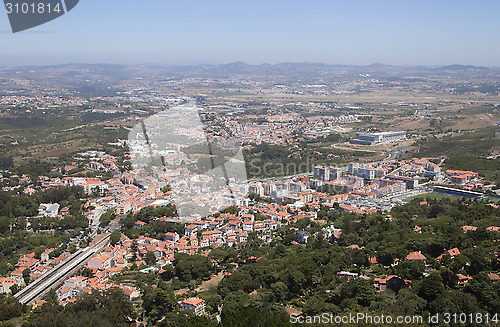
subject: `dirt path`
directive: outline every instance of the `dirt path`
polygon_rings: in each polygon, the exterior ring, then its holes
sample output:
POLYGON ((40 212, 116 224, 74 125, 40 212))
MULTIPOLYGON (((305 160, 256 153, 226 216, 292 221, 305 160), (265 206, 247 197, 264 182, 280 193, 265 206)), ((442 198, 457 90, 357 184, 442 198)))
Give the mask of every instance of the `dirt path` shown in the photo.
POLYGON ((331 146, 335 148, 335 149, 351 151, 367 152, 370 153, 380 153, 381 151, 370 150, 366 149, 362 149, 353 147, 343 146, 342 147, 337 145, 338 144, 334 144, 331 146))
POLYGON ((222 279, 225 273, 221 272, 219 274, 207 281, 203 281, 200 286, 196 289, 196 292, 203 292, 209 289, 218 285, 218 284, 222 279))

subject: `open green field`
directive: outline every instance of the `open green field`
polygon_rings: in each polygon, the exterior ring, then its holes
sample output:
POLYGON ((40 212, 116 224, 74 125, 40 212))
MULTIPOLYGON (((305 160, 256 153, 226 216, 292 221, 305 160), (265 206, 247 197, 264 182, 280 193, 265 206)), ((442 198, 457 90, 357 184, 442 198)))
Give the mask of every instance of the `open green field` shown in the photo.
POLYGON ((423 193, 425 194, 421 194, 411 197, 409 197, 408 200, 409 201, 412 199, 419 199, 423 200, 432 199, 440 200, 445 198, 452 199, 457 199, 458 197, 451 196, 442 194, 434 193, 423 193))
MULTIPOLYGON (((456 199, 460 197, 455 197, 453 196, 435 193, 426 193, 418 195, 417 195, 406 199, 407 203, 413 199, 419 199, 423 201, 428 200, 426 199, 432 200, 436 199, 437 200, 446 199, 444 198, 453 199, 451 200, 456 199)), ((487 200, 496 203, 500 203, 500 199, 487 198, 489 199, 487 200)))

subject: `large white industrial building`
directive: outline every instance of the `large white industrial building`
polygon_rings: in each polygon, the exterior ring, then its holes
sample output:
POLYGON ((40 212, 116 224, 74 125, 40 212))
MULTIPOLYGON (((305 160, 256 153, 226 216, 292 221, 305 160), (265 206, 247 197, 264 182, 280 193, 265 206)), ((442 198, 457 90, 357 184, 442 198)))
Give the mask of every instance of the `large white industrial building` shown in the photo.
POLYGON ((400 141, 406 139, 406 131, 401 131, 399 132, 391 132, 369 133, 356 133, 355 138, 350 140, 350 143, 356 144, 369 145, 377 144, 382 143, 390 143, 400 141))

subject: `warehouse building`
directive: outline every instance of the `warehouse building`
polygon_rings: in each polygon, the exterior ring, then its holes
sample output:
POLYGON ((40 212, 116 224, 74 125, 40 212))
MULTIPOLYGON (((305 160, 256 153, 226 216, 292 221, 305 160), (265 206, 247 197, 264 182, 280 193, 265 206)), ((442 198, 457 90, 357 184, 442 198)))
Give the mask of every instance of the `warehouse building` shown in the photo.
POLYGON ((356 133, 355 138, 350 140, 350 143, 354 144, 371 145, 383 143, 391 143, 404 140, 406 139, 406 134, 405 130, 400 132, 392 132, 370 133, 356 133))

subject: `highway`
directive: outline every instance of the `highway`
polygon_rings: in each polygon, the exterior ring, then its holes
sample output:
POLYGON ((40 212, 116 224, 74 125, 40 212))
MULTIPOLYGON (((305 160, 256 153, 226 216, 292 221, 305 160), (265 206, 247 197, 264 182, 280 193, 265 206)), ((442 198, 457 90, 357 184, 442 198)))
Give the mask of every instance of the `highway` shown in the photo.
POLYGON ((109 234, 93 245, 84 249, 79 250, 55 267, 48 271, 33 282, 14 295, 22 304, 29 304, 38 299, 42 299, 51 289, 55 289, 82 267, 96 254, 102 250, 107 244, 109 240, 109 234))

